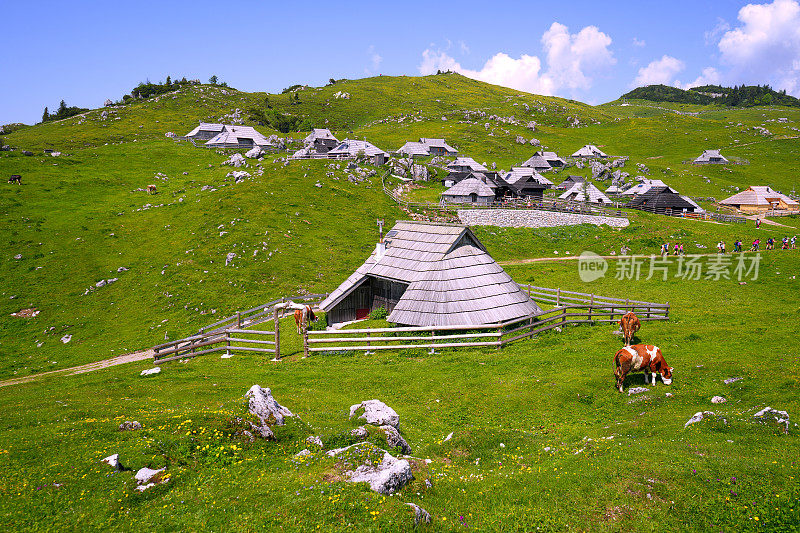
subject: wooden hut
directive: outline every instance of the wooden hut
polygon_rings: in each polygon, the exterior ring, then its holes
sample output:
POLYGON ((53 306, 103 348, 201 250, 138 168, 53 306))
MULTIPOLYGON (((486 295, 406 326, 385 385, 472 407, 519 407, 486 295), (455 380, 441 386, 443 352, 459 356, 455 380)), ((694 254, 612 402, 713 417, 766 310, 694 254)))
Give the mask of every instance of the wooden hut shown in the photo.
POLYGON ((612 204, 611 200, 606 196, 594 185, 588 182, 577 182, 570 189, 559 196, 560 199, 578 202, 586 202, 598 204, 612 204))
POLYGON ((303 141, 306 148, 308 148, 310 152, 321 154, 325 154, 340 144, 339 140, 333 135, 329 129, 314 128, 310 134, 303 141))
POLYGON ((443 201, 450 203, 467 203, 483 205, 487 205, 494 201, 496 195, 495 190, 485 182, 473 177, 471 177, 460 181, 451 187, 441 195, 443 201))
POLYGON ((577 184, 582 184, 585 180, 585 178, 581 176, 577 176, 569 175, 565 180, 555 187, 555 189, 560 190, 567 191, 573 187, 577 184))
POLYGON ((510 188, 513 196, 521 198, 532 198, 541 200, 544 190, 551 188, 553 183, 530 167, 512 167, 510 171, 502 175, 502 179, 510 188))
POLYGON ((256 146, 265 147, 272 146, 268 138, 253 128, 248 126, 228 125, 224 125, 222 131, 204 144, 208 147, 221 148, 250 149, 256 146))
POLYGON ((328 152, 327 156, 331 158, 348 159, 353 159, 364 156, 372 163, 379 166, 384 164, 389 159, 389 154, 366 140, 357 140, 345 139, 336 147, 328 152))
POLYGON ((571 155, 571 157, 580 158, 604 158, 609 157, 605 153, 595 146, 590 144, 587 144, 571 155))
POLYGON ((699 206, 695 203, 684 197, 668 186, 651 187, 647 192, 635 196, 626 207, 645 210, 657 213, 672 212, 684 212, 693 213, 697 211, 699 206))
POLYGON ((214 123, 202 123, 184 136, 188 138, 196 140, 209 140, 216 136, 225 129, 225 125, 214 123))
POLYGON ((412 326, 464 326, 489 324, 523 317, 542 311, 493 259, 468 227, 462 225, 407 221, 400 221, 386 235, 363 265, 335 290, 319 305, 328 315, 328 323, 332 325, 367 317, 371 310, 383 307, 389 311, 388 322, 412 326))
POLYGON ((720 204, 736 208, 736 209, 745 213, 756 214, 763 213, 770 210, 788 210, 792 211, 800 209, 800 204, 795 200, 766 186, 752 186, 747 189, 719 202, 720 204))
POLYGON ((720 150, 704 150, 702 154, 697 158, 693 162, 693 164, 725 164, 729 163, 729 160, 720 154, 720 150))

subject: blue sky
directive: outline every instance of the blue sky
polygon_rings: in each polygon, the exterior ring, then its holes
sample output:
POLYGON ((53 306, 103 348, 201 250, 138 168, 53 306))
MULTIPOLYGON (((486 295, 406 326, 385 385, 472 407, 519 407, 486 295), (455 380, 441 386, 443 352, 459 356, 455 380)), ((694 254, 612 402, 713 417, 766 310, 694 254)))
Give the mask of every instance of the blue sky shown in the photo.
POLYGON ((736 1, 602 2, 473 1, 447 2, 349 2, 317 3, 234 1, 47 2, 0 0, 0 32, 4 36, 0 66, 0 123, 39 121, 45 105, 54 110, 62 98, 70 105, 92 108, 101 106, 105 98, 119 99, 140 81, 187 76, 205 81, 213 74, 238 89, 278 91, 294 83, 323 84, 330 78, 357 78, 376 74, 417 75, 449 68, 475 78, 536 93, 568 97, 595 104, 612 100, 638 85, 664 82, 672 85, 766 83, 800 97, 800 5, 797 0, 778 0, 750 4, 736 1))

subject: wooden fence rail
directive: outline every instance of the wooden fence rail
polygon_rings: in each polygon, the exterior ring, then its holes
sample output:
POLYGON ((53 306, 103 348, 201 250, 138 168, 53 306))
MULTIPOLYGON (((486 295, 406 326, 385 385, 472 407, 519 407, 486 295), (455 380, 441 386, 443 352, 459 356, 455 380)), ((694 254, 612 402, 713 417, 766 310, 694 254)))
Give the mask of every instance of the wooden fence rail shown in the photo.
MULTIPOLYGON (((306 326, 301 332, 304 358, 315 352, 329 352, 427 349, 433 351, 445 348, 490 347, 499 349, 508 344, 528 338, 553 329, 575 324, 616 323, 627 311, 635 311, 641 321, 669 320, 670 303, 657 303, 611 297, 521 284, 535 302, 553 307, 521 318, 490 324, 446 326, 373 328, 309 331, 306 326)), ((219 352, 255 352, 273 354, 277 360, 281 357, 279 319, 289 313, 273 309, 276 304, 288 300, 318 303, 317 299, 328 295, 304 295, 279 299, 238 313, 209 326, 196 335, 159 345, 154 348, 154 362, 159 363, 219 352), (247 329, 270 319, 274 320, 273 331, 247 329)))

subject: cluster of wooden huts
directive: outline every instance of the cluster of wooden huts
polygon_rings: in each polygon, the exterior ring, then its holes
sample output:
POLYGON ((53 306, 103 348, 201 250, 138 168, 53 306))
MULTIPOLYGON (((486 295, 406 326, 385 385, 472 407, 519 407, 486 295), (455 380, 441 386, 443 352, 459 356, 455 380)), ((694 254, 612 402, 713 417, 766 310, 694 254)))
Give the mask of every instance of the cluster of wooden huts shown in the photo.
POLYGON ((373 164, 381 166, 389 159, 390 155, 365 139, 361 140, 347 139, 340 141, 327 129, 314 129, 303 141, 304 147, 293 154, 290 159, 347 159, 366 158, 373 164))
POLYGON ((239 149, 250 149, 257 146, 263 148, 273 147, 273 143, 266 137, 252 127, 248 126, 232 125, 213 123, 202 123, 185 135, 186 138, 195 141, 205 141, 204 146, 212 148, 239 149))

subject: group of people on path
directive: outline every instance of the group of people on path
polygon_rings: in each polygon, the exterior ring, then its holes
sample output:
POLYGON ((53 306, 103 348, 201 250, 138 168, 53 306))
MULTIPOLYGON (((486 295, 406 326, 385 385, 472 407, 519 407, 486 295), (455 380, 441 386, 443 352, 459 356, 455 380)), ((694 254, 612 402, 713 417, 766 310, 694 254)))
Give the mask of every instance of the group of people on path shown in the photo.
MULTIPOLYGON (((797 236, 787 237, 789 236, 783 236, 781 250, 795 250, 797 246, 797 236)), ((682 243, 675 243, 672 249, 672 255, 685 255, 684 248, 682 243)), ((732 253, 743 252, 743 244, 740 239, 736 239, 733 244, 733 248, 732 253)), ((665 243, 661 245, 660 252, 661 257, 670 255, 670 243, 665 243)), ((774 250, 776 241, 773 237, 768 237, 764 250, 774 250)), ((717 244, 717 253, 722 254, 728 253, 725 242, 721 240, 717 244)), ((752 243, 750 251, 758 252, 761 245, 761 238, 756 238, 752 243)))

